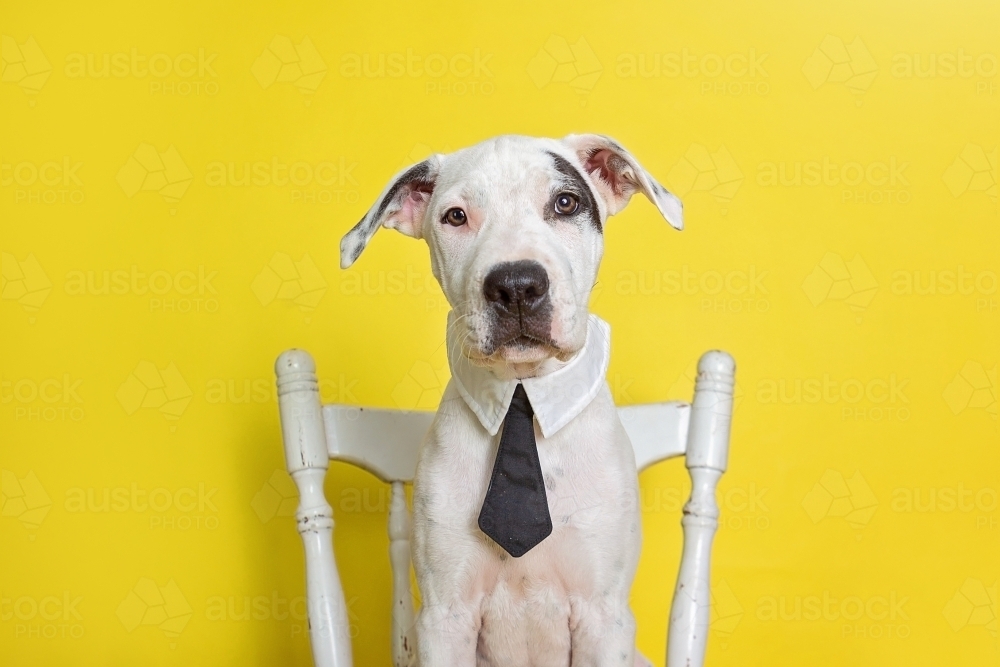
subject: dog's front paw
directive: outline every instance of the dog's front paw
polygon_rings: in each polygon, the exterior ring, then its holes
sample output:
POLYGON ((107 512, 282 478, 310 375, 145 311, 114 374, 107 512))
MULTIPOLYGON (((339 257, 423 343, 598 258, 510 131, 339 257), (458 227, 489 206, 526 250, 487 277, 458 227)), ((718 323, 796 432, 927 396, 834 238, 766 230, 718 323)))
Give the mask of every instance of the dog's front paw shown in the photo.
POLYGON ((637 651, 636 650, 634 663, 634 667, 653 667, 652 661, 650 661, 637 651))

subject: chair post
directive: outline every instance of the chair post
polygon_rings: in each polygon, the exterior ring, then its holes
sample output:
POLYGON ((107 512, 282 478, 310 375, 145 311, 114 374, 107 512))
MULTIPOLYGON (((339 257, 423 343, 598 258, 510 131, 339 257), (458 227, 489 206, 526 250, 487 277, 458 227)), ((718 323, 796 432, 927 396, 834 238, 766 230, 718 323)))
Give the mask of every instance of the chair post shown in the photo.
POLYGON ((391 498, 388 529, 390 541, 390 558, 393 580, 392 638, 393 663, 394 667, 409 667, 413 661, 415 651, 414 630, 414 614, 410 583, 410 539, 412 522, 406 501, 403 481, 393 481, 391 487, 391 498))
POLYGON ((332 537, 334 523, 332 509, 325 498, 323 486, 329 460, 314 362, 309 353, 299 350, 288 350, 276 360, 277 389, 287 468, 299 490, 300 500, 296 518, 305 549, 308 612, 311 644, 315 667, 351 667, 352 661, 348 617, 342 588, 335 562, 332 537))
POLYGON ((719 351, 709 351, 702 356, 699 363, 687 442, 686 463, 692 482, 691 496, 683 511, 684 544, 682 558, 670 613, 667 652, 667 667, 703 667, 709 627, 710 598, 710 561, 712 542, 718 523, 719 510, 715 496, 717 484, 727 465, 731 419, 732 415, 735 362, 729 354, 719 351))

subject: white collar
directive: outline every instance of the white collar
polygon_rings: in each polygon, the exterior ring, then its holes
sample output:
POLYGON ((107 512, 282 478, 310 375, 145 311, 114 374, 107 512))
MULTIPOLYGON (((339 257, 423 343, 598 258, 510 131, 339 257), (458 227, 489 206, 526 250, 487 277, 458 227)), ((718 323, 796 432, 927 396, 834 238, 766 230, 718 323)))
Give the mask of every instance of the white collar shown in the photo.
POLYGON ((564 366, 549 374, 533 378, 502 380, 487 368, 473 365, 462 352, 454 336, 457 332, 453 324, 453 313, 449 313, 447 348, 452 377, 461 396, 491 436, 496 434, 505 417, 518 381, 523 384, 543 436, 549 438, 583 411, 598 393, 605 381, 610 355, 610 326, 595 315, 589 315, 585 345, 564 366))

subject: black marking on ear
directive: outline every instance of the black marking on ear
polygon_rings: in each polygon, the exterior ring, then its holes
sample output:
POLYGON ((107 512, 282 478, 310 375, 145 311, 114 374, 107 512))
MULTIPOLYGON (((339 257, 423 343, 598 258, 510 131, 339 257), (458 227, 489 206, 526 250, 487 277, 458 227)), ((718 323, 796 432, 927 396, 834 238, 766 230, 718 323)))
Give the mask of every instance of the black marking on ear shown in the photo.
POLYGON ((563 157, 551 151, 546 151, 553 160, 556 171, 560 173, 569 187, 580 199, 580 205, 584 212, 588 213, 592 226, 599 232, 603 233, 597 201, 590 185, 587 180, 579 170, 563 157))
POLYGON ((383 217, 391 204, 395 203, 402 189, 408 187, 411 191, 417 191, 429 193, 433 191, 435 174, 432 173, 430 160, 428 159, 409 168, 393 182, 386 192, 368 212, 344 237, 342 241, 342 252, 349 252, 351 257, 351 263, 357 260, 371 238, 382 223, 383 217), (354 248, 345 248, 345 243, 354 243, 354 248))
MULTIPOLYGON (((366 244, 362 243, 358 243, 352 253, 351 263, 356 261, 365 248, 366 244)), ((356 230, 363 223, 364 219, 362 219, 355 227, 356 230)), ((353 234, 354 229, 350 230, 353 234)))
POLYGON ((359 220, 344 236, 342 240, 342 244, 350 240, 354 243, 354 247, 351 251, 351 263, 357 260, 366 245, 364 241, 365 236, 362 232, 367 215, 359 220))
POLYGON ((395 181, 380 203, 375 215, 372 218, 372 224, 378 225, 384 212, 390 203, 394 201, 403 187, 415 183, 419 185, 431 185, 429 164, 426 160, 413 166, 409 169, 395 181))

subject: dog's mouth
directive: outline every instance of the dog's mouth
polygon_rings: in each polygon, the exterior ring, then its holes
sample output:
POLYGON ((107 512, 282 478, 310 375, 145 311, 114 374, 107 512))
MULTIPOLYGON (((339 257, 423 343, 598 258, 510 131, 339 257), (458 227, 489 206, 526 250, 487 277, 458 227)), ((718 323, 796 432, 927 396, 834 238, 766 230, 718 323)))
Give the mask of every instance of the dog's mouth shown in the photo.
POLYGON ((534 322, 497 322, 489 336, 470 357, 475 361, 484 365, 490 365, 498 363, 515 364, 540 362, 548 358, 564 356, 561 348, 551 337, 549 333, 550 324, 546 323, 542 326, 533 326, 534 322))
POLYGON ((500 344, 493 354, 498 355, 506 361, 511 362, 535 361, 552 356, 558 352, 558 348, 551 340, 528 334, 520 334, 500 344))
POLYGON ((554 357, 561 357, 558 348, 551 344, 526 337, 522 337, 499 347, 488 359, 491 364, 502 364, 508 366, 513 366, 537 364, 554 357))
POLYGON ((500 360, 515 356, 528 356, 540 358, 553 356, 561 350, 552 340, 529 334, 519 334, 500 341, 493 340, 470 351, 472 358, 485 361, 492 360, 500 360))
POLYGON ((548 342, 539 338, 526 334, 522 334, 511 340, 504 343, 503 346, 511 346, 519 348, 528 347, 534 347, 548 344, 548 342))

